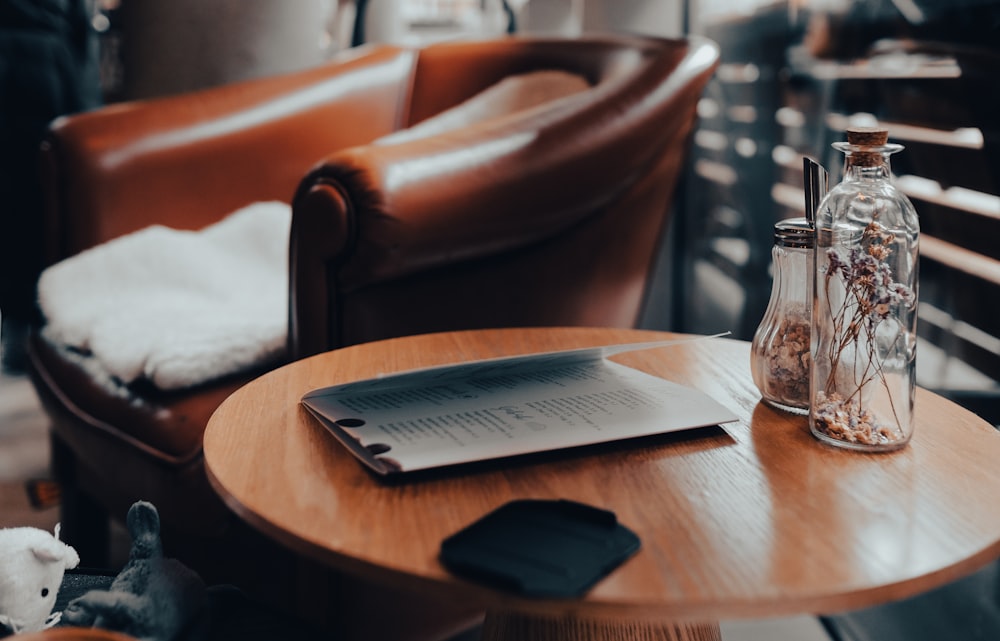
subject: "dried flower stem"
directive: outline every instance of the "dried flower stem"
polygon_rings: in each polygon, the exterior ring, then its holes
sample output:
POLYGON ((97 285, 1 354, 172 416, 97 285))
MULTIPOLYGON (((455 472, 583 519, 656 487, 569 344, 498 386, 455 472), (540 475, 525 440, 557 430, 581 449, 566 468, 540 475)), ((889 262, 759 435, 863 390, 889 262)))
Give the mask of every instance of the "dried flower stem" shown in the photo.
MULTIPOLYGON (((895 282, 887 260, 891 253, 892 233, 874 219, 863 230, 860 246, 851 248, 846 255, 836 248, 828 249, 823 289, 827 307, 833 310, 835 306, 833 291, 843 292, 844 298, 832 318, 834 335, 840 339, 831 342, 827 356, 830 368, 820 401, 830 406, 818 408, 816 415, 818 426, 831 436, 845 440, 854 440, 857 432, 865 434, 864 438, 891 439, 893 434, 874 424, 875 416, 862 408, 862 393, 865 387, 877 379, 888 393, 889 388, 878 352, 876 333, 880 325, 887 319, 894 308, 911 305, 916 301, 913 291, 901 283, 895 282), (844 374, 845 356, 849 356, 853 388, 846 394, 837 386, 844 374)), ((897 430, 901 431, 900 422, 892 396, 889 392, 888 397, 897 430)), ((901 339, 902 334, 897 332, 892 345, 901 339)))

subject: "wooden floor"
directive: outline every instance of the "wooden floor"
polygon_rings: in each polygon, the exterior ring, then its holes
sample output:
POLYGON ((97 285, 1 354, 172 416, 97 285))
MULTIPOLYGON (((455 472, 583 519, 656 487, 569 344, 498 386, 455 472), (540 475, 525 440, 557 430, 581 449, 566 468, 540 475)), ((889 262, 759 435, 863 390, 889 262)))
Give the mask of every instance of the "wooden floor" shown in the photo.
POLYGON ((49 446, 47 436, 47 423, 27 376, 14 376, 0 372, 0 527, 21 526, 34 526, 51 531, 58 520, 58 507, 51 507, 41 510, 34 509, 29 502, 25 483, 32 479, 49 479, 49 446))

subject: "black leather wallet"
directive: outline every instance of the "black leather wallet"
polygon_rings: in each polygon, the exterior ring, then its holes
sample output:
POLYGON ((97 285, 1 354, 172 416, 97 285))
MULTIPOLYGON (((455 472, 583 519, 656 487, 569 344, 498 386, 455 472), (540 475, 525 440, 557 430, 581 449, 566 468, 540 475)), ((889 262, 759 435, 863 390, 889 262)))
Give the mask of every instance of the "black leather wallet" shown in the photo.
POLYGON ((444 565, 455 574, 528 596, 549 597, 567 597, 581 595, 640 548, 640 540, 632 531, 618 523, 615 513, 577 502, 565 500, 516 500, 501 506, 443 541, 440 556, 444 565))

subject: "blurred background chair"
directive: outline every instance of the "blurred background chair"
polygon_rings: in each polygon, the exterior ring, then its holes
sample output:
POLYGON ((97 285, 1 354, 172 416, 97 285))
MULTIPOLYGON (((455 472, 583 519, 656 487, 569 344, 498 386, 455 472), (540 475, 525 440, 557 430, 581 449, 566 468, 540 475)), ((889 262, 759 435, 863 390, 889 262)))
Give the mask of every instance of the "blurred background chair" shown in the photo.
POLYGON ((48 123, 55 117, 96 107, 100 102, 96 40, 90 32, 86 0, 0 0, 0 81, 3 97, 0 101, 0 204, 0 334, 0 369, 11 372, 23 372, 27 366, 24 339, 30 325, 35 322, 34 284, 42 267, 42 222, 40 214, 43 193, 33 160, 48 123))
MULTIPOLYGON (((251 202, 277 200, 291 203, 287 361, 351 344, 414 333, 496 326, 569 325, 638 326, 696 116, 696 104, 718 60, 717 46, 705 39, 675 40, 625 36, 519 38, 443 43, 420 47, 374 45, 348 50, 320 67, 169 97, 129 102, 56 121, 43 148, 43 177, 48 193, 46 232, 49 265, 149 225, 198 230, 251 202), (584 82, 573 91, 518 83, 532 71, 566 72, 584 82)), ((415 595, 394 602, 395 616, 360 622, 365 587, 339 583, 244 526, 218 499, 205 476, 200 441, 209 416, 228 394, 275 363, 178 391, 165 391, 145 382, 113 386, 94 379, 80 357, 34 333, 29 346, 32 379, 52 422, 52 463, 62 490, 62 536, 80 552, 83 566, 109 563, 108 519, 123 519, 132 501, 152 501, 161 513, 165 550, 198 571, 208 583, 233 583, 289 611, 318 611, 347 638, 435 638, 451 633, 478 611, 470 604, 428 607, 415 595), (324 592, 341 602, 335 612, 326 607, 324 592)))

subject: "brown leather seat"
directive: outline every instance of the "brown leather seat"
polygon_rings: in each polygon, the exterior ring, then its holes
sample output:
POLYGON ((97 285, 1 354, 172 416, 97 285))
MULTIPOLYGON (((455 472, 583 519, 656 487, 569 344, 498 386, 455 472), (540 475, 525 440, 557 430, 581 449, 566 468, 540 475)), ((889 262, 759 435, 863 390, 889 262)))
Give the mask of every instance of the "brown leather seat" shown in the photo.
MULTIPOLYGON (((167 98, 117 105, 56 121, 43 151, 43 174, 50 196, 47 225, 51 263, 150 224, 196 230, 253 201, 292 201, 288 360, 359 342, 415 333, 494 326, 565 325, 633 326, 638 323, 650 275, 688 145, 699 97, 718 60, 717 48, 710 41, 598 35, 571 40, 514 38, 437 44, 418 49, 366 45, 319 68, 167 98), (376 139, 433 117, 512 75, 539 70, 562 70, 584 77, 590 89, 507 114, 472 118, 461 127, 376 143, 376 139)), ((201 437, 209 416, 224 398, 260 369, 173 393, 142 384, 109 389, 93 380, 79 362, 37 335, 31 340, 32 377, 53 423, 53 467, 64 488, 63 537, 80 551, 84 565, 101 564, 107 515, 121 520, 135 499, 151 500, 161 512, 165 549, 201 572, 208 582, 238 582, 235 567, 264 580, 274 594, 296 601, 301 595, 276 577, 292 563, 234 518, 209 487, 203 468, 201 437)))

